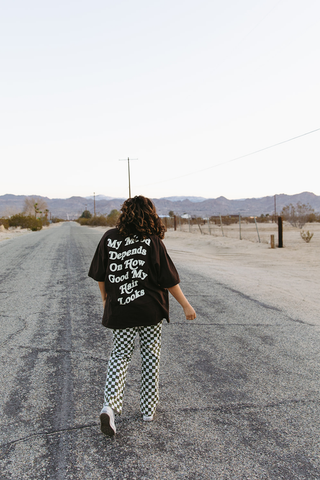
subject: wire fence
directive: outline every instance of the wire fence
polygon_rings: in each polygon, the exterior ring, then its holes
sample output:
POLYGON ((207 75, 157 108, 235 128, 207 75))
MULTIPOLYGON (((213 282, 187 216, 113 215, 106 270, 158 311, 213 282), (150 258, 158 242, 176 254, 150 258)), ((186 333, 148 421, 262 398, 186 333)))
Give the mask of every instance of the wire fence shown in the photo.
MULTIPOLYGON (((173 217, 166 217, 162 219, 168 231, 173 230, 194 234, 209 235, 219 237, 224 237, 269 244, 271 240, 271 235, 278 236, 278 225, 275 221, 271 220, 262 223, 258 222, 255 217, 250 217, 232 216, 225 217, 219 216, 206 219, 198 218, 185 218, 177 216, 173 217)), ((292 228, 285 225, 284 228, 292 228)))

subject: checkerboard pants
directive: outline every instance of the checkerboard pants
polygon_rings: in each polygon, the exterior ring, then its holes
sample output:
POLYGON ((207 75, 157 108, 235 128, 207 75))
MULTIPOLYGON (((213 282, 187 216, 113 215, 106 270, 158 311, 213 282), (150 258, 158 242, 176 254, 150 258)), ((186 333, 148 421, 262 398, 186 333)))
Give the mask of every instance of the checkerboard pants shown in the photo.
POLYGON ((117 329, 113 330, 113 349, 109 360, 104 397, 104 406, 108 405, 120 415, 122 410, 123 395, 128 367, 133 353, 136 335, 139 333, 140 340, 141 368, 140 408, 142 415, 153 415, 159 400, 159 376, 162 321, 158 325, 135 327, 124 329, 117 329))

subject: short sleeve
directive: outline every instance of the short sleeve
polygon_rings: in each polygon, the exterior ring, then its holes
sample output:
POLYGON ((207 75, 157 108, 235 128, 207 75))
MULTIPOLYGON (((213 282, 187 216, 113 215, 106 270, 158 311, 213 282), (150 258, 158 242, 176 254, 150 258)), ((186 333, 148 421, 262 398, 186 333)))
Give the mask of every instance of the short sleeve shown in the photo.
POLYGON ((105 239, 105 235, 104 235, 98 245, 93 258, 91 264, 88 274, 88 276, 99 282, 105 281, 106 274, 108 263, 108 258, 106 250, 105 239))
POLYGON ((175 266, 169 255, 163 242, 159 238, 159 258, 160 262, 158 274, 158 282, 161 288, 170 288, 180 283, 179 275, 175 266))

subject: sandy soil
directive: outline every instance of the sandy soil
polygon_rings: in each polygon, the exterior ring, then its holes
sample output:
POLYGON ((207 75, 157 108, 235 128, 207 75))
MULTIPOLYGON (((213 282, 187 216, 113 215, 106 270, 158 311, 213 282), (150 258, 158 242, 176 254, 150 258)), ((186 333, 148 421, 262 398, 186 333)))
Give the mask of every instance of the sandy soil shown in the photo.
MULTIPOLYGON (((4 225, 0 225, 0 242, 4 241, 5 240, 11 240, 27 234, 35 234, 38 232, 32 232, 31 230, 27 229, 21 229, 20 227, 16 227, 16 228, 11 227, 7 230, 2 226, 4 225)), ((61 225, 61 223, 55 223, 57 224, 52 224, 48 227, 43 227, 43 229, 54 228, 61 225)))
POLYGON ((9 240, 28 233, 31 233, 31 230, 26 229, 22 229, 19 227, 15 228, 11 228, 8 230, 7 230, 2 226, 4 225, 0 225, 0 242, 5 240, 9 240))
POLYGON ((278 237, 276 224, 265 224, 259 225, 260 237, 265 243, 258 243, 255 225, 242 225, 242 240, 239 239, 239 225, 224 227, 224 238, 220 230, 215 234, 220 236, 200 234, 199 229, 193 233, 168 231, 165 239, 165 243, 172 258, 176 261, 225 283, 247 295, 267 304, 285 310, 292 318, 315 325, 320 326, 320 224, 308 224, 302 230, 315 233, 310 243, 306 243, 302 240, 299 229, 284 224, 284 248, 271 249, 267 242, 271 234, 275 235, 276 245, 278 237))

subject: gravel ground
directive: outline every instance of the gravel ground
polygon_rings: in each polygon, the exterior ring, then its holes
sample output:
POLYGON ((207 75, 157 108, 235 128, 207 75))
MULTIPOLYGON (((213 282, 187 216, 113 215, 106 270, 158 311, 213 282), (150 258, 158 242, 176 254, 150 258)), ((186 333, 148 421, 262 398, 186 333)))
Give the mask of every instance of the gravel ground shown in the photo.
POLYGON ((214 480, 320 479, 319 332, 307 319, 290 318, 287 313, 240 292, 217 279, 190 270, 176 258, 183 289, 199 315, 194 322, 184 321, 182 308, 172 299, 171 304, 171 324, 164 324, 160 382, 160 401, 154 422, 143 423, 139 411, 139 353, 137 348, 129 368, 123 413, 117 420, 118 435, 111 439, 100 434, 98 416, 101 407, 107 360, 111 349, 111 333, 101 326, 101 302, 97 284, 87 276, 88 267, 102 232, 67 222, 60 227, 0 243, 1 393, 1 460, 0 479, 40 479, 146 480, 207 479, 214 480))

